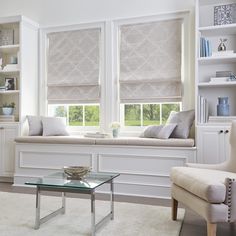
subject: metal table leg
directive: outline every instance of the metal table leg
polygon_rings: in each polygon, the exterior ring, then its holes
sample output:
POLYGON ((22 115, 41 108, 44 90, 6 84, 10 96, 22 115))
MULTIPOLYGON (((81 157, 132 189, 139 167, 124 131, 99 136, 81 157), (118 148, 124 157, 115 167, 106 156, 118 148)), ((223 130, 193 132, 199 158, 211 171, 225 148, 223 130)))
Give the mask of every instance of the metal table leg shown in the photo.
POLYGON ((95 194, 94 189, 91 193, 91 235, 94 236, 95 236, 96 227, 95 224, 95 194))
POLYGON ((62 192, 62 214, 65 214, 66 208, 66 196, 65 192, 62 192))
POLYGON ((40 223, 40 190, 39 186, 37 186, 36 193, 36 212, 35 225, 35 229, 39 229, 40 223))
POLYGON ((114 218, 114 193, 113 180, 111 180, 110 183, 110 191, 111 191, 110 195, 111 209, 111 220, 115 219, 114 218))

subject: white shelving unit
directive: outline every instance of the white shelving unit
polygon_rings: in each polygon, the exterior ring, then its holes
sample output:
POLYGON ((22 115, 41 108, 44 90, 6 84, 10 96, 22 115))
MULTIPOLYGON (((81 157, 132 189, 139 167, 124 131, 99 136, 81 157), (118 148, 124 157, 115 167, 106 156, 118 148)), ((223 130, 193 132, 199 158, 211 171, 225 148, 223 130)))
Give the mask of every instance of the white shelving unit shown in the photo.
POLYGON ((14 141, 15 137, 25 133, 26 115, 38 115, 38 34, 39 26, 32 21, 22 16, 17 16, 13 17, 0 17, 0 30, 2 34, 5 29, 13 32, 13 40, 9 40, 9 45, 8 42, 0 43, 0 58, 2 58, 2 65, 0 69, 0 85, 1 87, 5 85, 5 80, 13 77, 16 82, 14 90, 0 90, 0 109, 4 103, 10 104, 14 101, 15 105, 14 113, 15 121, 4 122, 0 122, 0 179, 13 176, 14 170, 14 141))
POLYGON ((204 124, 201 118, 202 110, 199 97, 200 96, 206 99, 207 103, 205 110, 208 110, 208 115, 213 117, 217 116, 217 111, 218 97, 229 97, 230 113, 230 117, 236 120, 236 81, 214 82, 210 82, 212 78, 216 77, 216 71, 230 71, 236 74, 236 23, 221 25, 214 25, 214 7, 216 6, 236 3, 236 0, 196 0, 196 49, 195 53, 196 55, 195 70, 196 114, 197 134, 197 138, 196 142, 198 147, 197 158, 200 163, 216 163, 224 161, 228 156, 229 144, 227 140, 230 126, 230 120, 226 122, 212 123, 206 119, 204 124), (208 40, 212 46, 212 51, 217 53, 219 44, 221 38, 226 38, 227 42, 225 43, 227 50, 232 50, 235 52, 229 55, 200 57, 200 37, 203 37, 208 40), (217 155, 213 150, 217 150, 217 155))

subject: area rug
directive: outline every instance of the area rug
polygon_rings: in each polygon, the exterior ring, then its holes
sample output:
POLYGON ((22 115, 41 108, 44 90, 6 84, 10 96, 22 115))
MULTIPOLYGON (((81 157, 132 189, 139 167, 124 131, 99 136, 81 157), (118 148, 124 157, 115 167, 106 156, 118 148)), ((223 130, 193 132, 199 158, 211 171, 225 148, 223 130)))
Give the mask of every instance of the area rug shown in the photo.
MULTIPOLYGON (((39 230, 34 230, 35 210, 35 196, 31 194, 24 194, 0 192, 0 235, 3 236, 84 236, 90 236, 90 201, 86 199, 72 198, 66 198, 66 215, 59 215, 47 222, 41 225, 39 230)), ((96 236, 179 236, 184 215, 184 210, 180 209, 178 213, 178 221, 171 221, 171 209, 166 207, 138 204, 125 203, 121 202, 115 202, 115 215, 113 221, 109 221, 97 232, 96 236)), ((41 214, 42 216, 56 210, 61 205, 61 198, 50 196, 41 196, 41 214)), ((98 220, 109 212, 109 201, 96 201, 96 220, 98 220)))

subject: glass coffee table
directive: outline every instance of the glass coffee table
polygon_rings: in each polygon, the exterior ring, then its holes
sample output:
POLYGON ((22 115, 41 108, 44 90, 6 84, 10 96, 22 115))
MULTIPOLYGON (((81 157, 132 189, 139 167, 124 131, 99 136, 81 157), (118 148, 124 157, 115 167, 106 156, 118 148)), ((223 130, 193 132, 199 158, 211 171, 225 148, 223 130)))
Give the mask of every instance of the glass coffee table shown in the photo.
POLYGON ((114 215, 114 198, 113 179, 120 175, 118 173, 92 172, 86 175, 83 179, 79 180, 74 179, 70 179, 62 172, 58 172, 32 181, 24 183, 27 185, 34 185, 37 187, 36 192, 36 210, 35 229, 39 229, 40 225, 55 216, 59 214, 65 214, 66 203, 66 199, 65 194, 67 192, 71 193, 75 193, 90 194, 91 198, 91 235, 94 236, 97 229, 101 227, 103 223, 109 219, 113 221, 114 215), (102 185, 107 183, 110 184, 110 212, 102 219, 96 223, 95 220, 95 189, 102 185), (45 191, 62 192, 62 207, 50 214, 40 219, 40 199, 41 191, 45 191))

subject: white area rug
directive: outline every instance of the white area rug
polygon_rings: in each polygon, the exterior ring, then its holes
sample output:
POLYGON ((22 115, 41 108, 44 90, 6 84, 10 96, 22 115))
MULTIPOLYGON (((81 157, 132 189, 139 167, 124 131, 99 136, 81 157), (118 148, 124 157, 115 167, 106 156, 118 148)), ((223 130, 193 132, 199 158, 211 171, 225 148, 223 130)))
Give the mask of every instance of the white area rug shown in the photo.
MULTIPOLYGON (((35 210, 35 195, 10 193, 0 192, 0 235, 5 236, 86 236, 90 235, 90 201, 86 199, 68 198, 66 200, 66 215, 59 215, 47 222, 41 225, 39 230, 34 230, 35 210)), ((99 236, 178 236, 180 231, 184 214, 184 210, 180 208, 178 215, 178 221, 174 222, 171 219, 171 209, 166 207, 154 206, 138 204, 124 203, 115 202, 115 219, 104 224, 96 235, 99 236)), ((61 206, 61 198, 49 196, 41 196, 41 216, 50 213, 61 206)), ((109 211, 109 202, 101 201, 96 201, 96 215, 98 215, 97 220, 99 220, 102 215, 106 215, 109 211)))

